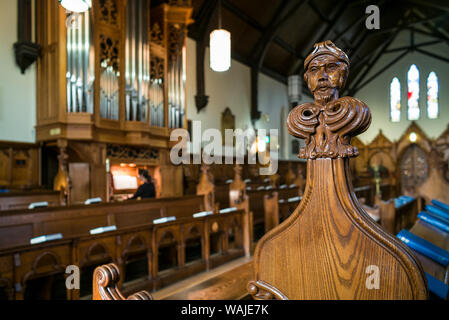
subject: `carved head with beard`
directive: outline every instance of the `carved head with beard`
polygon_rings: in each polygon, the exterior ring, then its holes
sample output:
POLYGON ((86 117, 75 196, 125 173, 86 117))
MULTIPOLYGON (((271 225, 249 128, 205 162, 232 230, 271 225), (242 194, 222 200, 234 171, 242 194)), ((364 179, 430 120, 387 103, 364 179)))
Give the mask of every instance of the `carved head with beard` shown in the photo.
POLYGON ((314 44, 314 50, 306 59, 304 65, 304 78, 308 85, 309 90, 314 94, 315 103, 323 106, 331 101, 339 98, 339 92, 345 85, 349 72, 349 60, 347 56, 342 50, 335 46, 330 40, 314 44))

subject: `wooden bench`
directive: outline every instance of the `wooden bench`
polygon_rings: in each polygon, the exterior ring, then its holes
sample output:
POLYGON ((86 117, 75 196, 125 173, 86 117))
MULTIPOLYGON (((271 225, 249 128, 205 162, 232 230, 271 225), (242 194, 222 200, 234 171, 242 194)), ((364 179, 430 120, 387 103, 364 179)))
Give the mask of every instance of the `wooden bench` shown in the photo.
POLYGON ((419 203, 419 199, 413 198, 410 197, 408 200, 402 201, 398 198, 392 199, 388 201, 381 201, 378 203, 379 207, 380 221, 381 226, 392 234, 396 235, 399 231, 403 229, 407 229, 411 228, 417 219, 419 203))
POLYGON ((265 212, 265 201, 264 203, 265 196, 269 195, 276 191, 278 200, 287 200, 294 197, 298 196, 299 192, 299 188, 293 185, 282 188, 272 188, 270 187, 259 190, 252 190, 246 191, 249 199, 250 211, 253 212, 254 222, 254 232, 256 242, 264 234, 266 217, 265 212))
POLYGON ((0 211, 13 210, 28 209, 29 205, 33 203, 47 202, 49 207, 54 207, 62 205, 62 195, 59 191, 43 190, 41 191, 15 191, 4 193, 0 193, 0 211))
POLYGON ((118 283, 119 287, 127 283, 124 287, 133 288, 141 287, 149 290, 154 290, 188 277, 196 273, 208 270, 239 257, 249 256, 248 247, 244 242, 248 237, 249 228, 246 224, 245 210, 235 210, 196 218, 183 216, 175 221, 159 224, 151 223, 144 225, 123 228, 102 234, 67 237, 63 239, 40 244, 13 247, 0 251, 0 278, 8 285, 3 289, 16 299, 33 298, 49 299, 54 298, 78 299, 91 294, 92 277, 94 269, 99 265, 114 262, 123 278, 118 283), (69 265, 75 265, 81 268, 81 290, 65 290, 64 277, 65 268, 69 265), (131 266, 129 262, 135 260, 141 260, 140 268, 147 269, 140 278, 127 280, 128 270, 131 266), (41 286, 34 292, 41 292, 41 297, 32 296, 27 289, 35 285, 34 280, 41 282, 41 286), (59 295, 51 290, 51 285, 42 285, 43 278, 56 281, 59 295))
POLYGON ((265 195, 264 198, 265 225, 265 233, 266 233, 284 221, 295 211, 303 197, 298 196, 285 199, 279 199, 278 192, 274 192, 271 194, 265 195))
POLYGON ((7 248, 13 246, 29 244, 30 239, 38 236, 61 233, 66 237, 84 235, 88 235, 90 230, 95 228, 115 225, 118 229, 151 223, 155 218, 174 216, 178 217, 189 216, 197 212, 204 211, 204 196, 188 196, 184 197, 141 200, 134 200, 116 203, 95 204, 87 206, 79 205, 64 207, 43 208, 32 210, 17 210, 0 212, 0 249, 7 248))

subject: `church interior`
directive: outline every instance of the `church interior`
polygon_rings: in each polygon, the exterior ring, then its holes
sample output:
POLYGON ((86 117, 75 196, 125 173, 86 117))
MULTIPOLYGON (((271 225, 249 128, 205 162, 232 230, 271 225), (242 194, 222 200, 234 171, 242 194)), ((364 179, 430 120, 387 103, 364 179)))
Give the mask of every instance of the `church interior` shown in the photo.
POLYGON ((437 0, 0 0, 0 253, 0 300, 442 300, 449 298, 449 1, 437 0), (239 145, 239 131, 246 140, 239 145))

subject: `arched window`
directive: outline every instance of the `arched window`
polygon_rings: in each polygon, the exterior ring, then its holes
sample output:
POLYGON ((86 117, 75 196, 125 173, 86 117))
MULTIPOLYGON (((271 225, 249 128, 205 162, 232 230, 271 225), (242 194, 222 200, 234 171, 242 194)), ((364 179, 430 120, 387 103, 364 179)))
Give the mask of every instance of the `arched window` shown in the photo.
POLYGON ((438 106, 438 90, 439 92, 438 78, 435 72, 431 72, 428 77, 427 80, 427 114, 429 119, 436 119, 438 116, 439 107, 438 106))
POLYGON ((408 120, 418 120, 420 116, 419 101, 419 71, 416 64, 411 65, 407 74, 408 94, 408 120))
POLYGON ((396 77, 391 81, 390 86, 390 118, 392 122, 399 122, 400 120, 401 108, 401 88, 399 79, 396 77))

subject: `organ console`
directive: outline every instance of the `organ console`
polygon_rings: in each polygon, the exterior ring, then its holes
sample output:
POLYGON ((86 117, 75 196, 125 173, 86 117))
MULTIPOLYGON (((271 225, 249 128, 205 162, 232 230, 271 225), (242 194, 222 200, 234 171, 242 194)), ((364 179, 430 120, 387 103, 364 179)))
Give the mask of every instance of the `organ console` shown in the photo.
POLYGON ((138 188, 142 183, 139 178, 139 170, 147 170, 152 179, 156 189, 156 195, 160 194, 160 168, 146 165, 138 165, 134 163, 121 163, 119 164, 112 164, 110 167, 110 172, 111 182, 109 187, 110 189, 109 193, 110 195, 109 200, 116 201, 122 201, 127 199, 134 195, 138 188))

